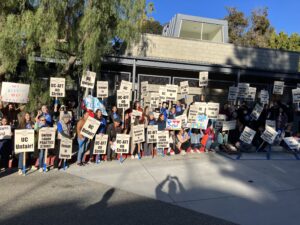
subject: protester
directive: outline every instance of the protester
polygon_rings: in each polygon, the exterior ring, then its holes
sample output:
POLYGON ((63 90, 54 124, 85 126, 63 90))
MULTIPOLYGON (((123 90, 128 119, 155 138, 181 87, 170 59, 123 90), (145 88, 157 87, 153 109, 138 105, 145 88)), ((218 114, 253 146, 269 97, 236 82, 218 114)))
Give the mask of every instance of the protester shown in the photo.
MULTIPOLYGON (((152 143, 147 143, 147 129, 145 130, 145 134, 144 151, 144 155, 147 156, 153 156, 154 144, 152 143)), ((154 117, 154 113, 152 112, 150 112, 148 117, 144 120, 147 122, 147 127, 148 125, 152 126, 157 124, 157 123, 154 117)))
POLYGON ((45 120, 48 126, 51 127, 53 126, 52 116, 50 114, 48 110, 48 107, 45 105, 44 104, 41 108, 41 110, 39 110, 37 115, 36 118, 36 122, 40 121, 39 120, 40 117, 41 119, 41 115, 44 119, 45 117, 45 120))
POLYGON ((107 157, 107 161, 111 161, 116 158, 116 152, 115 154, 116 146, 116 138, 117 134, 121 134, 122 132, 122 128, 120 127, 121 121, 119 118, 115 118, 117 119, 114 119, 113 123, 109 124, 106 132, 108 136, 108 140, 107 157))
MULTIPOLYGON (((5 138, 0 140, 0 150, 1 164, 0 168, 2 167, 3 170, 5 170, 8 168, 9 160, 10 156, 11 158, 12 152, 12 132, 10 136, 10 137, 5 138)), ((1 125, 4 126, 8 126, 8 119, 5 117, 3 117, 1 121, 1 125)))
MULTIPOLYGON (((165 117, 163 113, 162 113, 158 115, 160 116, 159 117, 157 121, 158 129, 158 131, 162 131, 166 129, 166 126, 165 117)), ((157 148, 157 153, 161 155, 162 156, 164 156, 164 149, 160 148, 157 148)))
POLYGON ((7 124, 8 124, 12 126, 12 128, 16 128, 18 125, 18 115, 24 108, 24 106, 17 108, 16 109, 15 104, 11 103, 7 103, 9 104, 5 107, 3 107, 3 103, 1 101, 0 107, 1 113, 2 113, 5 118, 6 116, 7 124))
POLYGON ((108 117, 109 118, 109 122, 112 123, 113 123, 114 120, 117 119, 121 120, 121 116, 119 115, 117 106, 113 106, 111 112, 108 117))
POLYGON ((77 135, 78 147, 79 147, 78 151, 77 160, 77 165, 80 166, 84 166, 83 160, 83 156, 87 149, 88 141, 88 139, 81 134, 81 130, 83 127, 85 123, 89 116, 89 113, 86 111, 84 111, 82 118, 78 121, 76 129, 77 135))
POLYGON ((210 125, 209 123, 208 127, 205 132, 203 140, 203 143, 202 143, 205 147, 205 152, 212 151, 213 151, 212 146, 213 142, 214 144, 215 139, 215 135, 213 127, 213 124, 210 120, 210 125))
POLYGON ((190 137, 191 137, 191 149, 192 147, 191 152, 194 153, 192 152, 196 152, 200 153, 200 140, 203 136, 203 134, 201 130, 199 129, 192 129, 190 137))
POLYGON ((176 144, 176 146, 180 151, 182 155, 185 155, 187 151, 190 147, 190 137, 186 131, 185 132, 184 128, 181 128, 176 136, 175 142, 176 144))
MULTIPOLYGON (((25 113, 22 117, 19 123, 19 125, 18 129, 34 129, 34 122, 32 121, 31 116, 29 112, 25 112, 25 113)), ((19 153, 18 164, 18 172, 20 176, 22 174, 23 162, 24 153, 19 153)), ((28 161, 31 163, 34 155, 34 153, 28 152, 30 153, 25 153, 28 157, 28 161)), ((36 169, 33 165, 32 168, 32 169, 36 169)))

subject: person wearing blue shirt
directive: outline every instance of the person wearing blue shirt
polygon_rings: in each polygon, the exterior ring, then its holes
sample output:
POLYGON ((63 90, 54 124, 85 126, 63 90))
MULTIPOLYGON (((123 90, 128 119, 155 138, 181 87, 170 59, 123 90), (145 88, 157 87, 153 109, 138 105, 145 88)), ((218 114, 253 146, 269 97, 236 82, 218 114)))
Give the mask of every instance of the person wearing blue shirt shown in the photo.
POLYGON ((165 101, 162 105, 161 110, 160 108, 160 113, 164 115, 164 120, 165 122, 168 118, 168 116, 169 112, 168 107, 166 102, 165 101))
POLYGON ((39 120, 37 119, 41 116, 43 116, 45 118, 46 124, 50 127, 54 126, 53 125, 52 117, 49 113, 48 111, 48 107, 45 105, 43 105, 41 109, 40 111, 39 109, 36 119, 37 122, 39 120))

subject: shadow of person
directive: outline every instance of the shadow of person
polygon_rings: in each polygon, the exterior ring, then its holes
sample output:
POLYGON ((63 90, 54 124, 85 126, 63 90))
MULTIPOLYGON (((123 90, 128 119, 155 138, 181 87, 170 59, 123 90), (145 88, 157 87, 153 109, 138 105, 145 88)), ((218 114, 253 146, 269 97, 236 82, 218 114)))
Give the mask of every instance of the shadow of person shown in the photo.
POLYGON ((180 195, 184 193, 185 191, 185 189, 182 184, 179 180, 177 176, 172 176, 168 175, 162 182, 158 184, 155 191, 156 193, 156 198, 162 200, 170 200, 175 203, 174 198, 176 198, 176 195, 180 195), (163 189, 166 184, 168 184, 168 190, 166 193, 163 189))

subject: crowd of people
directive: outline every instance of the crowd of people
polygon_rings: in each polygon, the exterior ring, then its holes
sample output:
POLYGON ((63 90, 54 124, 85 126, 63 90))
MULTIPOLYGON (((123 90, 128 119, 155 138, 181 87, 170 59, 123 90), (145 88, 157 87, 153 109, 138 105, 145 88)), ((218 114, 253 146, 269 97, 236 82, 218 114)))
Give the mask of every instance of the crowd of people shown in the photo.
MULTIPOLYGON (((61 137, 73 139, 77 158, 76 165, 83 166, 96 161, 96 156, 93 155, 93 148, 95 143, 95 139, 89 140, 81 134, 81 130, 89 116, 101 122, 96 134, 108 134, 108 142, 106 154, 100 156, 102 160, 111 161, 118 158, 115 149, 115 143, 117 134, 131 134, 131 130, 133 125, 143 124, 146 132, 149 125, 158 125, 158 131, 166 130, 166 123, 167 119, 174 119, 179 116, 184 115, 189 115, 189 105, 182 99, 173 104, 172 102, 163 102, 160 107, 152 110, 149 106, 143 107, 139 101, 135 101, 132 108, 124 110, 113 106, 106 117, 99 108, 94 112, 81 105, 82 117, 76 121, 74 108, 56 104, 51 112, 45 104, 36 112, 24 112, 24 106, 16 107, 14 103, 0 104, 1 118, 1 126, 10 125, 12 129, 11 138, 0 140, 0 149, 1 165, 2 169, 8 168, 9 162, 14 158, 18 160, 19 174, 22 174, 23 159, 24 154, 14 155, 13 142, 14 129, 34 129, 37 135, 40 128, 47 127, 56 127, 57 131, 56 148, 49 150, 49 155, 55 156, 54 165, 54 169, 59 169, 62 163, 59 157, 59 147, 61 137), (139 111, 141 116, 132 117, 133 110, 139 111)), ((213 152, 217 149, 229 153, 235 153, 241 151, 249 151, 253 146, 264 151, 264 142, 260 137, 265 128, 266 121, 271 120, 275 121, 276 130, 279 134, 276 140, 277 144, 283 144, 283 138, 299 134, 293 132, 293 123, 295 111, 291 105, 286 105, 277 100, 268 105, 264 105, 264 109, 256 121, 250 116, 255 103, 242 102, 239 106, 224 104, 220 109, 220 114, 225 115, 226 120, 236 120, 236 130, 222 131, 222 127, 217 127, 215 120, 208 120, 207 129, 200 129, 190 128, 183 125, 180 130, 169 130, 169 147, 164 149, 156 147, 156 143, 147 143, 147 137, 144 142, 135 144, 131 142, 129 156, 133 159, 140 159, 144 157, 154 157, 154 155, 163 156, 167 155, 192 153, 213 152), (257 131, 251 145, 244 143, 240 141, 240 136, 243 130, 247 126, 256 131, 257 131)), ((42 166, 46 156, 44 149, 38 149, 36 147, 34 152, 27 154, 26 160, 28 165, 33 169, 38 169, 41 173, 43 170, 42 166)))

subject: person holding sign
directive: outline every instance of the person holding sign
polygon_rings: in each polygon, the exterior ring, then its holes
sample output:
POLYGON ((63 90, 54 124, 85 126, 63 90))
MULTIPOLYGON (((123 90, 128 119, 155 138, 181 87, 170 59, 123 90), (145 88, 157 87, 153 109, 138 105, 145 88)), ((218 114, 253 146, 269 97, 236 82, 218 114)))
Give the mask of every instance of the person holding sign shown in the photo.
MULTIPOLYGON (((147 128, 146 131, 146 136, 145 140, 146 140, 144 143, 144 154, 145 156, 149 156, 153 155, 154 144, 153 142, 151 143, 147 143, 147 140, 151 137, 148 135, 151 135, 147 132, 147 128)), ((147 127, 149 126, 153 126, 157 125, 157 123, 154 117, 154 113, 152 112, 150 112, 147 120, 148 121, 147 123, 147 127)), ((156 129, 156 133, 155 132, 152 131, 151 136, 152 134, 154 138, 156 134, 157 137, 157 131, 156 129)))
POLYGON ((17 124, 18 120, 18 115, 24 108, 24 106, 21 106, 18 108, 15 107, 15 104, 11 103, 7 103, 9 104, 5 107, 3 107, 2 101, 0 104, 0 108, 1 112, 3 115, 3 117, 6 117, 8 125, 10 125, 15 128, 19 125, 17 124))
MULTIPOLYGON (((19 125, 18 129, 34 129, 34 123, 32 121, 31 116, 29 112, 26 112, 23 116, 19 124, 19 125)), ((23 164, 23 159, 26 153, 19 153, 18 164, 18 174, 20 175, 22 174, 22 170, 24 165, 23 164)), ((33 154, 29 153, 28 154, 29 161, 32 161, 29 159, 31 159, 33 154)))
POLYGON ((52 127, 53 125, 52 117, 49 112, 48 109, 49 108, 45 105, 43 105, 41 109, 42 110, 39 110, 37 115, 36 118, 36 122, 39 123, 39 118, 42 118, 42 116, 45 120, 48 126, 52 127))
POLYGON ((110 114, 108 117, 109 123, 114 123, 112 122, 116 119, 120 119, 121 121, 121 117, 119 113, 118 114, 118 110, 117 106, 113 106, 110 114))
POLYGON ((116 150, 116 138, 117 134, 121 134, 122 132, 122 128, 120 127, 121 121, 119 118, 115 118, 117 119, 114 119, 113 123, 108 126, 106 133, 108 135, 108 139, 109 145, 107 149, 107 161, 111 161, 112 159, 112 157, 115 158, 115 154, 112 153, 116 150), (114 157, 112 156, 114 155, 114 157))
POLYGON ((81 134, 81 130, 83 127, 85 123, 89 116, 89 112, 85 111, 84 112, 82 118, 78 121, 76 129, 77 133, 77 139, 79 148, 78 151, 77 160, 77 164, 78 166, 82 166, 85 164, 82 162, 83 156, 83 155, 86 151, 88 142, 88 139, 81 134))
MULTIPOLYGON (((9 158, 9 157, 12 153, 12 142, 11 138, 12 134, 11 132, 12 131, 8 132, 8 135, 4 135, 0 141, 0 153, 2 168, 3 166, 4 170, 8 168, 9 158)), ((8 121, 6 117, 3 117, 1 121, 1 127, 4 126, 9 126, 8 121)))
POLYGON ((59 165, 60 161, 59 157, 61 142, 62 136, 63 138, 72 139, 71 128, 71 115, 67 112, 63 112, 63 114, 57 124, 57 129, 58 135, 57 146, 59 146, 59 149, 55 151, 54 169, 59 169, 59 165))
POLYGON ((215 133, 213 128, 213 124, 211 120, 210 122, 207 129, 206 128, 205 133, 201 143, 205 148, 205 152, 212 151, 213 151, 212 148, 212 144, 214 143, 215 137, 215 133))
MULTIPOLYGON (((47 123, 46 118, 44 116, 40 115, 37 119, 38 120, 35 124, 34 130, 38 133, 41 128, 45 127, 49 127, 47 123)), ((39 149, 39 172, 43 172, 44 163, 47 156, 45 153, 45 149, 39 149)), ((45 172, 49 170, 47 168, 46 171, 44 171, 45 172)))

